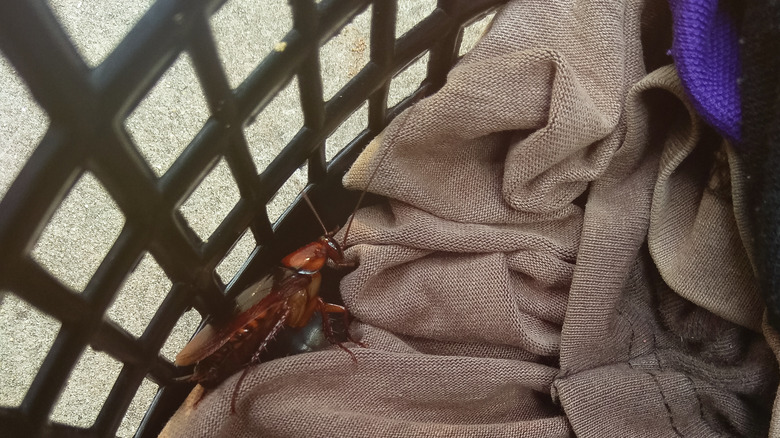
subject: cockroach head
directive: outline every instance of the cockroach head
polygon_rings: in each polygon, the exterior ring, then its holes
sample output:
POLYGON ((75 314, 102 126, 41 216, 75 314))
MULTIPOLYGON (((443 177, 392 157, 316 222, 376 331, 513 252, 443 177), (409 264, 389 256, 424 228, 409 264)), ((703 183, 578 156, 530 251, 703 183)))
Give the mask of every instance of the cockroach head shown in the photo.
POLYGON ((324 244, 327 255, 333 261, 338 264, 342 263, 344 259, 344 253, 341 246, 338 242, 333 236, 336 232, 329 232, 320 238, 320 242, 324 244))

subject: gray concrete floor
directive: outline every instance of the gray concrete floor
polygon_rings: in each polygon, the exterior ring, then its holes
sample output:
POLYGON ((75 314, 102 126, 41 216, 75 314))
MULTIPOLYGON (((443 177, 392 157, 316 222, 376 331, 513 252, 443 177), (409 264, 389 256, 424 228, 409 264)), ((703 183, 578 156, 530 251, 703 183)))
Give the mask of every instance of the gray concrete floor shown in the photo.
MULTIPOLYGON (((121 231, 125 218, 94 176, 88 173, 82 176, 54 215, 32 252, 35 259, 66 285, 80 293, 121 231)), ((124 125, 155 173, 162 176, 210 115, 188 55, 183 54, 128 119, 124 125)), ((229 2, 210 20, 230 86, 237 86, 292 26, 285 0, 235 0, 229 2)), ((0 406, 17 406, 22 400, 59 328, 59 323, 11 294, 0 292, 0 406)), ((89 66, 99 65, 149 7, 152 0, 49 0, 49 4, 89 66)), ((45 132, 49 121, 5 58, 0 55, 0 198, 4 195, 45 132)), ((54 421, 85 427, 92 425, 122 366, 105 354, 88 349, 81 358, 50 418, 54 421)), ((136 337, 142 333, 172 285, 152 256, 146 253, 136 270, 131 273, 106 315, 136 337)), ((245 131, 256 167, 264 169, 303 124, 297 86, 294 80, 245 131)), ((329 98, 368 62, 370 11, 364 12, 321 50, 325 99, 329 98)), ((239 199, 238 191, 224 160, 210 174, 180 209, 194 231, 206 240, 239 199)), ((158 387, 149 380, 144 381, 119 429, 118 436, 132 436, 158 387)), ((326 153, 329 159, 367 125, 367 107, 363 105, 328 139, 326 153)), ((436 0, 400 0, 397 32, 399 36, 435 8, 436 0)), ((201 317, 193 310, 181 317, 161 354, 171 360, 191 336, 201 317)), ((256 244, 247 232, 216 270, 225 282, 231 280, 256 244)), ((393 80, 389 100, 392 105, 415 89, 424 75, 426 57, 393 80)), ((300 169, 267 208, 275 221, 305 185, 305 169, 300 169)), ((472 47, 489 21, 484 20, 467 29, 462 47, 472 47)))

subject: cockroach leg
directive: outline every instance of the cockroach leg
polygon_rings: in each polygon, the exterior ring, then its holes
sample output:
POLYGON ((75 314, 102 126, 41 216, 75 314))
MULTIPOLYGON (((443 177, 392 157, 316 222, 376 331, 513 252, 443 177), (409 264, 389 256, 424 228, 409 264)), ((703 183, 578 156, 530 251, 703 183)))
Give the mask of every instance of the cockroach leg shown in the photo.
POLYGON ((345 310, 343 313, 342 312, 344 324, 346 336, 349 341, 363 348, 366 348, 366 345, 364 343, 353 338, 349 329, 351 322, 351 316, 349 312, 345 310))
POLYGON ((260 359, 261 353, 265 351, 269 342, 274 339, 284 326, 287 321, 290 314, 290 310, 286 309, 280 318, 270 331, 263 341, 259 346, 249 361, 249 365, 254 365, 260 363, 260 359))
POLYGON ((266 349, 268 344, 279 332, 284 326, 290 314, 290 310, 286 309, 280 318, 260 345, 251 358, 247 366, 243 370, 238 380, 235 385, 231 399, 231 414, 235 414, 238 395, 242 384, 251 366, 254 365, 259 364, 261 355, 266 349))
MULTIPOLYGON (((354 353, 335 338, 329 319, 329 313, 347 313, 347 311, 344 307, 324 302, 321 298, 317 297, 318 305, 322 317, 323 331, 326 337, 332 344, 336 344, 343 350, 349 354, 353 362, 357 363, 357 359, 354 353)), ((346 332, 349 333, 349 327, 348 324, 345 328, 346 332)))
POLYGON ((323 303, 325 307, 325 312, 330 313, 341 313, 343 317, 343 322, 345 329, 345 333, 348 340, 353 343, 361 347, 366 348, 365 344, 353 338, 349 329, 351 321, 350 314, 345 307, 339 305, 328 303, 323 303))

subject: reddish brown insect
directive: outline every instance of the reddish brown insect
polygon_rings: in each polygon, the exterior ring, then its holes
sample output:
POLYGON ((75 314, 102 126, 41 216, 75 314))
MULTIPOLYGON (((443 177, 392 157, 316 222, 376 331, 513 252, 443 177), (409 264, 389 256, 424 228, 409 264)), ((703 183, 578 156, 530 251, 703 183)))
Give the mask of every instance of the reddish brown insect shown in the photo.
MULTIPOLYGON (((341 313, 344 319, 347 339, 361 346, 349 333, 349 313, 344 307, 324 302, 318 295, 321 281, 320 271, 329 259, 339 266, 353 266, 344 260, 342 246, 346 244, 348 234, 354 215, 354 211, 349 221, 341 246, 333 237, 337 230, 326 232, 321 238, 304 246, 284 257, 275 271, 243 291, 237 298, 236 317, 223 325, 207 325, 176 355, 175 364, 182 366, 195 365, 193 373, 183 379, 200 383, 206 389, 214 388, 225 379, 239 370, 244 369, 234 389, 230 409, 235 412, 236 398, 249 366, 258 364, 270 341, 285 327, 300 328, 306 326, 314 312, 320 311, 322 318, 323 332, 328 340, 350 354, 353 361, 357 362, 355 355, 349 349, 336 339, 331 328, 328 313, 341 313)), ((325 231, 324 225, 304 191, 303 196, 325 231)), ((378 164, 368 181, 367 188, 379 166, 378 164)), ((365 189, 357 202, 359 207, 365 193, 365 189)))

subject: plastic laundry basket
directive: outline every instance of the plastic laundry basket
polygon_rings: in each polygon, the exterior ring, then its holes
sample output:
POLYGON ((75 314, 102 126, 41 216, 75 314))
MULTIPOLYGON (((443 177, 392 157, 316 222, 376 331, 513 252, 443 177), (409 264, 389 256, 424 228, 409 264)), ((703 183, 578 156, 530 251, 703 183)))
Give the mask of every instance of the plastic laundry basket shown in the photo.
POLYGON ((0 286, 60 322, 62 327, 20 406, 0 409, 0 430, 7 436, 113 436, 144 377, 161 386, 135 436, 155 436, 193 386, 172 381, 183 372, 158 354, 180 316, 192 306, 205 316, 225 314, 233 307, 232 297, 285 254, 322 233, 307 207, 294 203, 275 225, 269 220, 265 207, 288 178, 304 163, 308 163, 308 193, 329 224, 342 224, 353 208, 356 194, 342 189, 341 178, 363 148, 405 107, 440 88, 458 57, 463 28, 502 4, 501 0, 443 0, 427 18, 396 40, 396 1, 387 0, 290 0, 294 25, 284 38, 283 50, 272 51, 234 91, 228 86, 207 21, 225 2, 217 0, 158 0, 105 61, 93 69, 87 68, 45 1, 11 0, 0 3, 0 47, 51 120, 51 126, 0 204, 0 286), (77 179, 86 171, 96 176, 126 218, 123 230, 82 293, 77 295, 44 270, 30 255, 31 247, 77 179), (159 180, 145 168, 133 143, 120 140, 117 127, 185 50, 192 59, 211 113, 196 137, 159 180), (49 418, 74 366, 87 345, 122 362, 122 369, 94 424, 88 429, 54 423, 49 418), (103 317, 118 290, 145 250, 151 252, 173 285, 145 332, 138 339, 103 317), (252 162, 241 130, 297 75, 305 124, 275 159, 260 175, 252 162), (370 61, 329 101, 324 102, 318 49, 371 4, 370 61), (177 209, 222 158, 227 162, 242 197, 214 233, 203 243, 189 227, 177 209), (415 92, 390 109, 386 107, 391 79, 425 53, 429 53, 427 76, 415 92), (367 100, 369 117, 366 128, 328 163, 325 158, 324 143, 337 127, 367 100), (225 286, 213 271, 247 228, 260 244, 231 283, 225 286))

